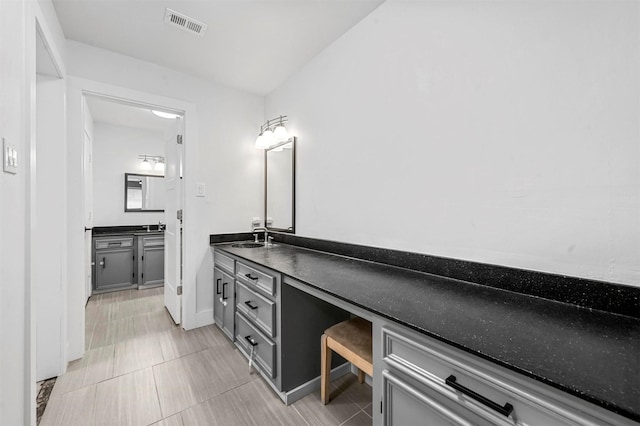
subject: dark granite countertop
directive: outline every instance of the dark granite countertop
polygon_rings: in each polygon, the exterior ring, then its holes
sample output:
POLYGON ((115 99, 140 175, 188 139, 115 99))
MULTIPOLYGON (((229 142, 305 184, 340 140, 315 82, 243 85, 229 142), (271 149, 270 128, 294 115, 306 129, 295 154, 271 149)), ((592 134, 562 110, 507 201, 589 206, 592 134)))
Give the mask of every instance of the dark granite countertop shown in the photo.
POLYGON ((511 369, 632 419, 640 421, 640 319, 559 302, 411 270, 278 243, 268 248, 235 248, 228 244, 215 244, 215 248, 275 270, 328 294, 511 369))

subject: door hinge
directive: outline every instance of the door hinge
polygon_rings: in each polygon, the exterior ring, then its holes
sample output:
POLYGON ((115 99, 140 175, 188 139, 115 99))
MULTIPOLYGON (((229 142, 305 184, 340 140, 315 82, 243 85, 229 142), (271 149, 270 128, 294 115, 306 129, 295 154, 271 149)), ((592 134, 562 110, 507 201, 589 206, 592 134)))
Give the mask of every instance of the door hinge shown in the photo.
POLYGON ((133 255, 132 258, 132 260, 136 261, 135 260, 135 255, 133 255))
POLYGON ((178 144, 182 145, 183 143, 183 135, 178 134, 177 137, 177 144, 178 144))
POLYGON ((182 220, 183 218, 183 210, 181 209, 177 211, 177 218, 178 220, 182 220))
POLYGON ((135 278, 135 272, 133 272, 132 275, 133 278, 135 278))
POLYGON ((182 295, 182 287, 181 285, 177 287, 177 295, 179 295, 177 296, 182 295))
POLYGON ((145 277, 144 276, 144 273, 141 273, 141 278, 145 277))

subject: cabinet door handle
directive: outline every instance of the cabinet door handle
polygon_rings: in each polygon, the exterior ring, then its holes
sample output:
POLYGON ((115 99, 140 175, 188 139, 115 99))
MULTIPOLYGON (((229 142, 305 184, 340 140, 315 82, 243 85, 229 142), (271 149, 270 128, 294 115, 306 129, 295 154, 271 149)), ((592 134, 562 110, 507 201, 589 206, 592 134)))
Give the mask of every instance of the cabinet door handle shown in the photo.
POLYGON ((219 278, 217 279, 216 280, 216 294, 220 294, 221 293, 219 287, 219 286, 221 279, 219 278))
POLYGON ((101 264, 103 269, 107 268, 106 267, 106 257, 103 257, 101 264))
POLYGON ((250 345, 255 347, 256 346, 258 345, 258 341, 257 343, 250 335, 246 336, 245 335, 245 339, 249 342, 250 345))
POLYGON ((251 309, 253 310, 258 309, 258 306, 256 306, 252 305, 251 301, 245 301, 244 303, 251 309))
POLYGON ((224 282, 222 286, 222 300, 226 300, 227 298, 226 294, 225 293, 225 289, 228 284, 229 283, 224 282))
POLYGON ((498 404, 462 385, 457 383, 455 375, 450 375, 445 381, 445 383, 453 388, 458 391, 470 397, 492 409, 503 415, 508 417, 513 411, 513 406, 509 403, 505 403, 505 405, 501 406, 498 404))
POLYGON ((251 280, 255 280, 254 281, 259 279, 259 277, 258 276, 254 277, 249 273, 245 274, 245 276, 251 280))

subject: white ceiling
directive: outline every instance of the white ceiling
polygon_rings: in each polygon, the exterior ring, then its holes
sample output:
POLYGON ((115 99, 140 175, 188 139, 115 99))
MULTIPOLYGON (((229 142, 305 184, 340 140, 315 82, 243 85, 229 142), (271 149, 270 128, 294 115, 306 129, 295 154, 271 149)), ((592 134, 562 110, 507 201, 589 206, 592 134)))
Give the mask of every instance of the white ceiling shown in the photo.
POLYGON ((94 96, 85 96, 94 122, 105 123, 115 125, 156 131, 165 132, 171 124, 173 120, 158 117, 151 113, 151 110, 120 103, 94 96))
POLYGON ((52 0, 66 38, 134 57, 260 95, 268 94, 293 73, 381 4, 383 0, 134 0, 52 0), (163 23, 166 7, 208 24, 208 30, 202 37, 163 23))

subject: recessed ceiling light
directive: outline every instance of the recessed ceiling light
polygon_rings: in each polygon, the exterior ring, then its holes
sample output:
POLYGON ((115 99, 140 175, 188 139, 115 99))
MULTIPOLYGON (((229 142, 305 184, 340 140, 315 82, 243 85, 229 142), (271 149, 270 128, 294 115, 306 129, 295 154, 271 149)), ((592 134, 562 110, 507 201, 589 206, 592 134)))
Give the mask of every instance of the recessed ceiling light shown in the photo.
POLYGON ((151 110, 152 113, 157 116, 162 118, 173 119, 180 117, 180 115, 171 113, 163 112, 164 111, 151 110))

